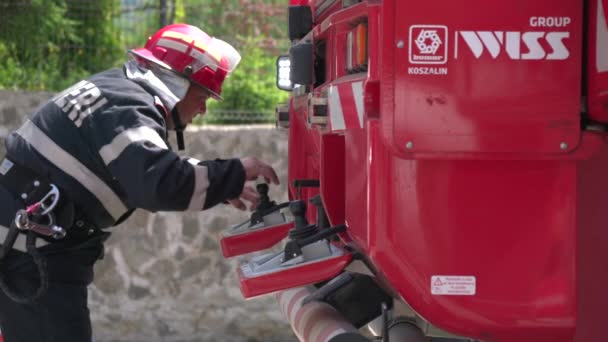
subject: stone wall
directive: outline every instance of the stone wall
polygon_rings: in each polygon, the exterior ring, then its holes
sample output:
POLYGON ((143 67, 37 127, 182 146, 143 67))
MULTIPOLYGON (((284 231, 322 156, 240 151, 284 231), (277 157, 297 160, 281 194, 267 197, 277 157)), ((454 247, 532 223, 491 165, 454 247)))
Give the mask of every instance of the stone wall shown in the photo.
MULTIPOLYGON (((241 257, 227 260, 222 257, 218 244, 220 232, 231 225, 246 220, 249 214, 223 204, 210 210, 199 213, 150 213, 138 211, 126 222, 112 229, 113 233, 107 244, 106 257, 96 265, 96 281, 90 288, 89 306, 92 313, 95 337, 98 342, 131 341, 135 342, 176 341, 184 342, 205 341, 266 341, 297 341, 279 311, 274 298, 267 296, 246 300, 241 296, 236 275, 237 265, 249 257, 241 257)), ((278 201, 286 201, 287 143, 286 133, 271 127, 258 126, 254 127, 213 127, 189 130, 186 135, 187 150, 190 156, 199 159, 254 156, 273 164, 283 185, 271 188, 271 199, 278 201)), ((41 102, 49 98, 51 94, 0 91, 0 139, 4 139, 9 131, 18 127, 41 102)), ((0 157, 4 156, 4 147, 2 143, 0 157)))

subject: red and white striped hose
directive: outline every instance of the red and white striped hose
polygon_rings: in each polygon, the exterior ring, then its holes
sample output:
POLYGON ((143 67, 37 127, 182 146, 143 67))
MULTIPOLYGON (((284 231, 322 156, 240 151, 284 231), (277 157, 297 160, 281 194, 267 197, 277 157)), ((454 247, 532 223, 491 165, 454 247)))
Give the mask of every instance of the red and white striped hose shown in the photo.
POLYGON ((286 317, 298 339, 302 342, 327 342, 334 337, 343 334, 351 332, 358 332, 354 326, 344 319, 344 317, 332 307, 326 303, 314 301, 302 306, 302 302, 311 292, 306 288, 302 287, 287 290, 277 293, 276 297, 283 315, 286 317))

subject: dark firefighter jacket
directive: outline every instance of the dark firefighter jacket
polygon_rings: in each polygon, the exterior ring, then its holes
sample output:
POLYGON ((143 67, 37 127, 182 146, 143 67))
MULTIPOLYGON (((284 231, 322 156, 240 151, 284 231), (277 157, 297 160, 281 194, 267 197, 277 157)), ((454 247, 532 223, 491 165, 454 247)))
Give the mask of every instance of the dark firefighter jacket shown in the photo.
POLYGON ((238 197, 245 183, 245 174, 242 164, 238 159, 202 161, 181 157, 170 149, 167 140, 167 107, 173 108, 177 99, 160 79, 148 72, 144 77, 127 77, 127 65, 100 73, 80 82, 52 98, 16 131, 11 134, 6 140, 7 157, 16 164, 29 168, 44 176, 61 189, 63 196, 74 202, 90 222, 100 228, 110 227, 129 214, 135 207, 153 211, 196 211, 206 209, 226 200, 238 197))

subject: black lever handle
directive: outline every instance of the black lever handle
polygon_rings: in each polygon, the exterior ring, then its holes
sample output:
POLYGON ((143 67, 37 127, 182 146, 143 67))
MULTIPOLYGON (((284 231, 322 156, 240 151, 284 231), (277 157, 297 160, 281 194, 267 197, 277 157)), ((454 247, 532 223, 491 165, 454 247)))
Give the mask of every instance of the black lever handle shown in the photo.
POLYGON ((301 248, 305 246, 340 233, 346 231, 346 225, 342 224, 340 225, 322 230, 315 234, 305 238, 300 239, 292 240, 286 243, 283 262, 290 260, 303 254, 301 248))

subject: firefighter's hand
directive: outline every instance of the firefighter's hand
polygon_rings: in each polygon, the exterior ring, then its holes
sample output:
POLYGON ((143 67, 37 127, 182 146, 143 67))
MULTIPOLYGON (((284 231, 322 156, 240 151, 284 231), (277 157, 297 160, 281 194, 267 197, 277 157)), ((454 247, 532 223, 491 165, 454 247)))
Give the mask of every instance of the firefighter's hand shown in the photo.
POLYGON ((278 177, 274 169, 269 165, 261 161, 254 157, 247 157, 241 159, 246 175, 246 180, 253 181, 257 179, 260 176, 264 177, 264 178, 267 183, 271 183, 278 185, 279 183, 278 177))
POLYGON ((250 202, 249 209, 254 210, 257 206, 259 202, 259 195, 257 191, 251 186, 245 185, 242 192, 239 196, 239 198, 228 200, 228 204, 229 203, 236 208, 242 210, 246 210, 247 206, 245 202, 250 202))

